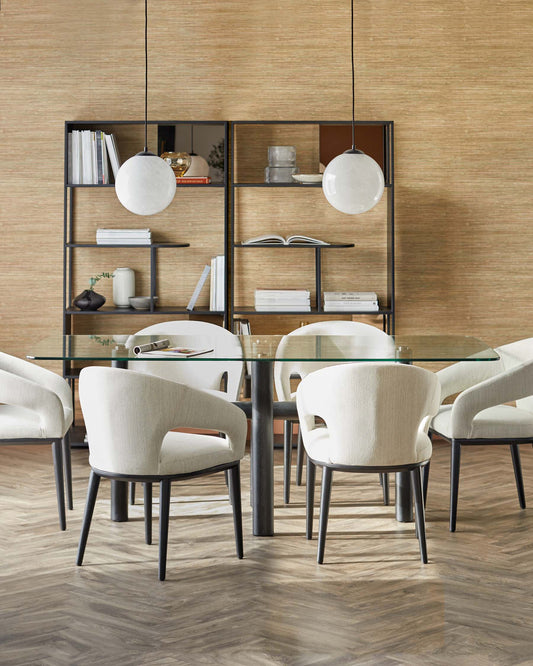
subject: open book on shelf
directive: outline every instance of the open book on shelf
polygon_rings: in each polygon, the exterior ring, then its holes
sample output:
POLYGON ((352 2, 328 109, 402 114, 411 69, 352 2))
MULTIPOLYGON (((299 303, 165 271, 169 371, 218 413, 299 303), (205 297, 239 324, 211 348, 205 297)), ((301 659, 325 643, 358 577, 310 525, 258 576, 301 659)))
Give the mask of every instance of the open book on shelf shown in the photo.
POLYGON ((265 234, 260 236, 248 239, 241 244, 246 245, 264 244, 281 245, 298 245, 302 244, 307 245, 330 245, 327 242, 304 235, 292 235, 285 238, 276 234, 265 234))

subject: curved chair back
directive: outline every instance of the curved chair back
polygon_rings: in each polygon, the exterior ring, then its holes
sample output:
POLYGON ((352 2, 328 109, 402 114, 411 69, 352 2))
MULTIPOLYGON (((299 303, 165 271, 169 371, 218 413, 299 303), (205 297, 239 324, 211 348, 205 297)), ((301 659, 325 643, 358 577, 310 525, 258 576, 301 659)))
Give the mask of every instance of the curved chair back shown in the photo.
MULTIPOLYGON (((227 434, 226 439, 216 439, 225 444, 236 460, 241 458, 244 453, 246 430, 246 419, 239 408, 216 396, 173 381, 124 369, 100 367, 87 367, 80 372, 79 394, 88 437, 91 467, 98 471, 121 475, 161 475, 161 463, 169 468, 183 457, 193 464, 195 460, 194 446, 179 451, 163 453, 165 435, 175 428, 198 428, 211 429, 227 434)), ((188 438, 203 437, 195 434, 188 438)))
POLYGON ((422 368, 397 363, 363 362, 335 366, 310 373, 300 384, 297 391, 297 404, 304 445, 310 459, 336 465, 357 466, 391 466, 422 462, 431 457, 431 443, 427 435, 430 419, 439 409, 440 387, 436 374, 422 368), (323 419, 325 426, 315 424, 315 417, 323 419))
MULTIPOLYGON (((370 341, 378 346, 383 355, 394 357, 394 343, 391 337, 383 331, 371 325, 359 322, 347 321, 323 321, 306 325, 292 331, 280 341, 279 350, 281 354, 289 336, 310 335, 343 335, 360 336, 361 341, 370 341)), ((334 365, 338 365, 339 361, 325 362, 285 361, 274 363, 274 375, 276 391, 279 400, 287 401, 295 396, 291 393, 290 380, 291 375, 298 375, 302 378, 317 370, 334 365)))
MULTIPOLYGON (((222 378, 227 373, 226 393, 229 400, 234 401, 239 399, 244 371, 244 361, 185 361, 136 361, 129 366, 136 371, 160 377, 185 384, 200 389, 220 390, 222 378)), ((182 320, 184 321, 161 322, 138 331, 136 335, 180 335, 180 344, 193 348, 203 347, 215 344, 218 354, 227 354, 228 358, 242 358, 243 354, 239 338, 227 330, 219 326, 206 322, 182 320)))

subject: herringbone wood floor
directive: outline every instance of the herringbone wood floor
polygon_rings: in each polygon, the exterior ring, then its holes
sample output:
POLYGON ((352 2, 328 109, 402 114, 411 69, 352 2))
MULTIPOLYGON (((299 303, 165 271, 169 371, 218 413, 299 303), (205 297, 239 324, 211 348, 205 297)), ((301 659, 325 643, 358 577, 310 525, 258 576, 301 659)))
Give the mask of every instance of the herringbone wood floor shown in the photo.
MULTIPOLYGON (((519 510, 509 451, 502 447, 469 448, 464 451, 457 533, 447 532, 448 479, 448 446, 436 442, 427 508, 429 565, 420 565, 413 525, 395 523, 392 507, 382 506, 377 475, 337 475, 334 479, 330 524, 324 566, 316 565, 316 539, 309 543, 304 537, 304 488, 293 487, 290 507, 282 506, 281 466, 276 467, 276 538, 253 538, 248 503, 248 460, 243 465, 245 560, 235 558, 231 516, 221 475, 174 487, 166 582, 157 582, 157 537, 151 547, 143 543, 142 506, 133 507, 131 522, 118 524, 109 521, 109 483, 103 483, 82 568, 74 564, 88 475, 87 450, 73 450, 75 509, 68 513, 67 532, 58 532, 50 449, 42 446, 0 446, 1 585, 0 658, 1 665, 205 665, 258 665, 433 664, 446 665, 533 664, 533 509, 519 510)), ((527 498, 533 507, 533 448, 524 445, 522 455, 527 498)))

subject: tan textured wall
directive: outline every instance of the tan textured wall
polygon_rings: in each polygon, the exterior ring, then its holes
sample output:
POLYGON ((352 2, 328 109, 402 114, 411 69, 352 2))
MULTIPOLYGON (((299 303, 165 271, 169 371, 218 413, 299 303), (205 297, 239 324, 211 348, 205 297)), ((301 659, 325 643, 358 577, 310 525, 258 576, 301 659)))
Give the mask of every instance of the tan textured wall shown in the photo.
MULTIPOLYGON (((533 271, 529 258, 533 240, 531 218, 533 158, 533 79, 532 75, 533 5, 529 0, 451 0, 441 4, 430 0, 356 0, 357 119, 395 120, 398 331, 465 332, 498 343, 533 334, 529 308, 533 271)), ((23 355, 26 343, 13 344, 17 335, 29 342, 61 328, 63 127, 65 119, 139 119, 143 112, 143 0, 49 0, 3 0, 0 12, 1 147, 0 174, 1 233, 0 292, 0 348, 23 355)), ((346 119, 350 118, 349 2, 336 0, 235 0, 164 2, 150 2, 150 117, 161 119, 346 119)), ((357 244, 357 218, 353 218, 354 239, 357 244)))

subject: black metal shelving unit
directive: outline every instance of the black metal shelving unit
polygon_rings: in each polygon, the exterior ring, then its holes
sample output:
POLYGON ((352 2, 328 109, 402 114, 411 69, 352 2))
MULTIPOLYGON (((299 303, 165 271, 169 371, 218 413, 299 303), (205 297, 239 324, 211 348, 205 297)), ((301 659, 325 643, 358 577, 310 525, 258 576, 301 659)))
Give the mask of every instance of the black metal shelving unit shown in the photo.
MULTIPOLYGON (((233 271, 228 275, 229 319, 232 325, 234 317, 270 315, 281 316, 306 315, 368 315, 368 312, 355 309, 350 311, 329 311, 325 314, 322 303, 322 251, 355 247, 353 242, 325 245, 297 244, 291 245, 279 245, 268 243, 246 244, 235 240, 235 192, 240 188, 285 189, 321 189, 321 183, 286 183, 240 182, 236 179, 235 166, 235 158, 239 145, 239 139, 236 135, 239 126, 248 125, 262 126, 281 125, 351 126, 351 121, 291 121, 285 120, 249 121, 233 121, 231 125, 232 147, 232 155, 229 204, 231 230, 228 251, 231 267, 235 266, 235 252, 268 249, 315 252, 315 269, 314 284, 316 292, 316 301, 310 312, 292 311, 266 311, 258 312, 251 306, 235 307, 235 276, 233 271)), ((379 310, 370 314, 382 316, 383 328, 388 334, 395 334, 395 292, 394 225, 394 176, 393 121, 356 121, 356 127, 373 126, 381 129, 382 143, 383 168, 385 180, 385 194, 387 201, 387 289, 386 299, 381 299, 379 310)))
MULTIPOLYGON (((144 120, 119 121, 107 120, 97 120, 83 121, 65 121, 64 138, 64 207, 63 292, 63 334, 75 333, 75 322, 78 317, 95 316, 105 317, 119 315, 150 316, 184 315, 198 317, 221 317, 227 326, 227 306, 222 312, 196 306, 193 311, 187 310, 186 303, 162 307, 155 305, 154 298, 157 294, 157 275, 158 259, 160 252, 183 251, 195 244, 193 238, 190 243, 154 242, 148 245, 130 244, 99 244, 95 242, 79 242, 75 234, 75 211, 76 191, 83 189, 100 189, 114 188, 114 182, 103 184, 73 184, 68 181, 68 161, 69 157, 68 142, 69 133, 75 130, 102 130, 120 133, 120 128, 126 126, 144 126, 144 120), (73 283, 73 265, 75 252, 90 252, 96 250, 106 250, 127 248, 134 252, 149 252, 150 288, 150 306, 148 310, 136 310, 132 308, 119 308, 112 306, 105 306, 95 311, 82 311, 71 305, 76 295, 73 283)), ((224 247, 220 247, 219 254, 226 254, 229 240, 228 198, 229 172, 229 123, 225 121, 154 120, 147 123, 164 129, 173 126, 190 125, 195 128, 203 126, 218 126, 224 138, 224 163, 223 182, 215 182, 206 184, 190 183, 177 185, 178 189, 193 189, 204 192, 215 189, 224 191, 223 215, 224 223, 224 247)), ((73 383, 80 371, 72 367, 72 363, 64 362, 63 375, 70 380, 74 391, 73 383)), ((126 160, 130 155, 121 155, 126 160)), ((118 141, 120 151, 120 135, 118 141)))

